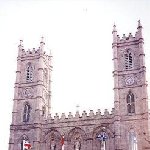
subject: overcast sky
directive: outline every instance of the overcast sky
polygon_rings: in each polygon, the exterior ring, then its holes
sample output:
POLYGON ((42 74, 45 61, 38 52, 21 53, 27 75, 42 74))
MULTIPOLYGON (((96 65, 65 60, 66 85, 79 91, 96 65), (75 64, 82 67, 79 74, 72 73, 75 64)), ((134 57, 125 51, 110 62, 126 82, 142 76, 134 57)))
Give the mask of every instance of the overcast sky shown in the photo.
POLYGON ((0 144, 3 150, 8 150, 9 134, 9 127, 11 123, 11 116, 14 93, 14 88, 16 65, 16 59, 18 51, 17 47, 20 39, 23 39, 25 49, 39 48, 40 37, 44 35, 46 46, 46 50, 49 55, 50 49, 53 56, 52 62, 53 66, 52 77, 52 113, 72 112, 76 112, 76 105, 79 105, 80 113, 85 109, 88 113, 92 108, 95 113, 98 108, 103 109, 107 108, 111 110, 114 98, 113 93, 113 80, 112 73, 113 69, 112 54, 112 50, 111 46, 112 42, 112 28, 115 21, 120 38, 124 32, 127 36, 130 31, 134 35, 137 29, 137 21, 140 19, 143 26, 143 32, 145 41, 146 63, 149 64, 150 56, 150 0, 73 0, 33 0, 0 0, 0 51, 1 55, 0 64, 1 71, 0 76, 0 100, 1 102, 0 117, 1 122, 0 127, 0 144))

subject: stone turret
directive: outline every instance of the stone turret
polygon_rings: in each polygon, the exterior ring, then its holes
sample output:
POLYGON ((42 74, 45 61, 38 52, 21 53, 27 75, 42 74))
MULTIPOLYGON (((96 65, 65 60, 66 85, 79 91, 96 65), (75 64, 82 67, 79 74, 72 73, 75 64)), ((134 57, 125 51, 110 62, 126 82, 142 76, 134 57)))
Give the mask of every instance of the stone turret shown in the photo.
POLYGON ((18 46, 18 56, 22 56, 21 55, 24 50, 23 44, 23 40, 20 40, 20 44, 18 46))
POLYGON ((40 47, 39 47, 41 54, 44 50, 44 45, 45 47, 44 38, 44 37, 41 37, 40 47))
POLYGON ((114 26, 113 33, 113 41, 112 46, 113 50, 114 72, 113 70, 114 82, 114 105, 115 111, 114 115, 115 141, 115 149, 119 150, 122 149, 130 149, 133 144, 131 140, 129 142, 129 138, 134 134, 134 137, 131 137, 138 141, 136 147, 141 150, 146 149, 145 147, 149 147, 149 144, 144 141, 144 135, 137 136, 140 133, 142 133, 143 128, 146 128, 147 133, 145 134, 145 138, 149 138, 149 126, 148 103, 147 89, 146 76, 145 57, 143 45, 144 44, 142 34, 142 26, 140 21, 138 21, 137 33, 133 36, 132 32, 127 35, 123 34, 122 38, 116 35, 116 30, 114 26), (124 134, 128 133, 125 138, 124 134), (129 143, 128 148, 126 143, 129 143), (146 119, 141 119, 144 117, 146 119))
POLYGON ((117 43, 117 38, 118 40, 117 34, 116 25, 114 24, 112 33, 113 35, 113 43, 117 43))
POLYGON ((140 20, 138 21, 137 34, 138 39, 139 38, 143 38, 142 31, 143 28, 140 20))

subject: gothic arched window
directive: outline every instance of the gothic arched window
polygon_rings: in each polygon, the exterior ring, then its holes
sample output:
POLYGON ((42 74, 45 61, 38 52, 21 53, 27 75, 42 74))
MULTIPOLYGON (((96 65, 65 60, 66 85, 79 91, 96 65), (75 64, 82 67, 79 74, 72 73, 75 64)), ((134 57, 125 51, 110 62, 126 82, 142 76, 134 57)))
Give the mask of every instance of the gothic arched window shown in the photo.
POLYGON ((137 145, 137 140, 135 132, 132 130, 129 132, 129 150, 138 150, 137 145))
POLYGON ((126 70, 131 69, 132 69, 133 65, 133 57, 131 52, 129 51, 128 51, 124 54, 125 60, 125 69, 128 69, 126 70))
POLYGON ((33 68, 30 62, 27 64, 26 73, 26 81, 28 82, 32 82, 33 80, 33 68))
POLYGON ((24 107, 23 116, 23 122, 28 122, 30 117, 30 113, 31 107, 28 103, 25 103, 24 107))
POLYGON ((127 101, 127 110, 129 114, 135 113, 135 102, 134 95, 130 90, 129 92, 126 99, 127 101))

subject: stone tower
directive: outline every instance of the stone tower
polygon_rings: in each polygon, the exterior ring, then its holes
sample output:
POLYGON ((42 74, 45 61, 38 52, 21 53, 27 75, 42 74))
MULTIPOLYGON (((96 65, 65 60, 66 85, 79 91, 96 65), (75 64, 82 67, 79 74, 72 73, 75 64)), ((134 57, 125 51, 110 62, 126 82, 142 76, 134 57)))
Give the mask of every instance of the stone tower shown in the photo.
POLYGON ((35 49, 26 51, 24 50, 22 40, 18 48, 17 66, 15 88, 13 112, 12 113, 12 123, 10 127, 10 131, 9 150, 24 150, 24 145, 31 146, 31 150, 64 150, 89 150, 150 150, 150 146, 149 129, 150 129, 147 87, 146 77, 145 56, 143 47, 142 26, 139 20, 136 34, 133 37, 131 33, 127 36, 123 35, 121 39, 117 34, 116 26, 114 24, 113 33, 113 44, 112 42, 114 69, 113 73, 114 79, 114 107, 110 114, 107 109, 102 114, 99 108, 96 113, 92 110, 88 113, 84 110, 81 115, 78 110, 74 116, 70 111, 68 116, 64 113, 60 116, 57 114, 52 118, 50 114, 50 94, 51 60, 51 56, 46 55, 44 51, 44 46, 43 37, 40 43, 40 47, 36 50, 35 49))
POLYGON ((115 136, 115 149, 117 150, 121 149, 126 150, 141 150, 150 149, 149 140, 149 116, 148 103, 147 86, 146 77, 145 56, 143 47, 142 26, 139 20, 137 30, 134 38, 131 33, 127 36, 125 36, 125 33, 121 39, 117 34, 116 26, 114 24, 113 33, 112 31, 113 37, 113 42, 112 46, 113 50, 114 72, 113 71, 114 79, 114 100, 115 114, 114 118, 115 136))
POLYGON ((50 60, 51 57, 45 54, 44 49, 45 42, 44 44, 43 39, 42 37, 40 44, 40 46, 36 51, 36 49, 25 51, 23 47, 23 42, 21 39, 18 49, 17 65, 16 78, 14 94, 14 102, 12 116, 12 123, 10 127, 10 135, 9 150, 22 150, 22 141, 27 139, 30 143, 31 142, 30 140, 32 139, 32 144, 36 150, 40 149, 39 148, 40 137, 41 133, 41 121, 42 119, 47 117, 50 111, 50 80, 51 74, 50 76, 51 71, 50 60))

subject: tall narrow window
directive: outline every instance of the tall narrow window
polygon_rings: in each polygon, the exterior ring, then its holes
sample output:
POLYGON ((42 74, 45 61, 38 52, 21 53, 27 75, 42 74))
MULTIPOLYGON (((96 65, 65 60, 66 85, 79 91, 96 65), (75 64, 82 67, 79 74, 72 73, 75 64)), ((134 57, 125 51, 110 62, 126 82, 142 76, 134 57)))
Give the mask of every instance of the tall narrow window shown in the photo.
POLYGON ((130 91, 129 92, 127 96, 127 108, 128 114, 136 113, 135 112, 135 102, 133 93, 130 91))
POLYGON ((31 64, 32 63, 28 63, 26 71, 26 81, 28 82, 32 82, 33 80, 33 68, 31 64))
POLYGON ((27 102, 24 106, 23 118, 23 122, 28 122, 30 117, 30 112, 31 108, 29 104, 27 102))
POLYGON ((129 133, 129 150, 138 150, 137 145, 137 140, 135 132, 131 130, 129 133))
POLYGON ((133 65, 133 60, 132 53, 128 51, 127 50, 127 54, 126 52, 124 56, 125 56, 125 69, 128 69, 126 70, 131 69, 132 69, 133 65))
POLYGON ((45 116, 46 112, 46 107, 44 106, 42 106, 42 116, 45 116))
POLYGON ((43 82, 44 80, 44 84, 47 88, 48 82, 48 71, 46 67, 44 70, 44 74, 43 79, 44 77, 43 82))

